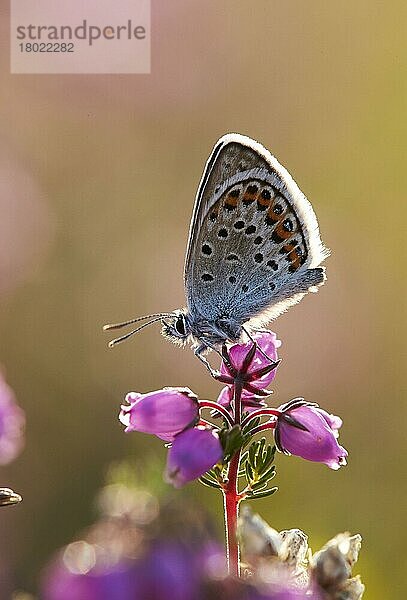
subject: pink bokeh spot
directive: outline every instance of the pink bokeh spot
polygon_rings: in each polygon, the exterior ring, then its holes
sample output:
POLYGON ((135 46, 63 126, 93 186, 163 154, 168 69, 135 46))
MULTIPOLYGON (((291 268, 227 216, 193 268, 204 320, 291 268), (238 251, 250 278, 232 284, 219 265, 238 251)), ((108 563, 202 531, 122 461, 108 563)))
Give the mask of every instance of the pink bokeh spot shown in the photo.
POLYGON ((16 402, 15 396, 13 391, 5 381, 2 375, 0 375, 0 464, 5 465, 13 461, 21 452, 24 446, 25 440, 24 441, 25 414, 23 410, 16 402))

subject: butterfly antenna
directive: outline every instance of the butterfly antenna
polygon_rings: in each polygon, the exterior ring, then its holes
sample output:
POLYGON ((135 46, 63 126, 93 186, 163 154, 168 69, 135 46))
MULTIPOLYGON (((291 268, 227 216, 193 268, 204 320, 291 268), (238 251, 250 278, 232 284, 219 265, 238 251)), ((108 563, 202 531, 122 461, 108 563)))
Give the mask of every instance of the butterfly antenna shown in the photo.
POLYGON ((141 317, 135 318, 124 322, 112 324, 107 324, 103 326, 103 331, 113 330, 116 329, 120 329, 131 324, 144 320, 149 319, 156 317, 160 318, 173 316, 172 313, 156 313, 154 314, 146 315, 141 317))
POLYGON ((126 334, 109 342, 108 346, 111 348, 124 341, 135 334, 136 333, 150 325, 156 322, 161 320, 161 316, 159 317, 147 322, 126 334))

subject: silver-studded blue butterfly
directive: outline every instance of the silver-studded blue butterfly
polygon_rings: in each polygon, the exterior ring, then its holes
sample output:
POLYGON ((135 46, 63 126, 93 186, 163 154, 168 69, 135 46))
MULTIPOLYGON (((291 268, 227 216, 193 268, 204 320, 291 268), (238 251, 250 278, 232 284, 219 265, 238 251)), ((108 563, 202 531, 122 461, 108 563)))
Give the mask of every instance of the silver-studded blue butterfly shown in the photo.
POLYGON ((117 329, 145 319, 151 319, 125 335, 110 342, 111 347, 158 320, 163 323, 162 334, 175 343, 191 342, 200 359, 207 349, 218 349, 224 342, 240 342, 244 336, 264 326, 303 298, 308 291, 316 291, 325 281, 325 268, 318 265, 330 254, 321 241, 317 220, 311 205, 285 168, 259 143, 248 137, 237 134, 227 134, 217 142, 207 162, 197 193, 190 228, 184 272, 186 307, 172 312, 155 314, 112 325, 106 325, 104 329, 117 329))

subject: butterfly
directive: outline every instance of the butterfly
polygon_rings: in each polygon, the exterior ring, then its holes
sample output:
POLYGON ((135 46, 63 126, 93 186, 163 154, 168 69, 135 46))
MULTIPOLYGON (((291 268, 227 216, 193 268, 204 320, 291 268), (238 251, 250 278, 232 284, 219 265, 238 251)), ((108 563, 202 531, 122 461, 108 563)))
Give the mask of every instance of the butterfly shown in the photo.
POLYGON ((190 227, 184 270, 186 308, 166 313, 158 313, 120 323, 104 326, 106 331, 150 319, 142 325, 109 343, 111 347, 158 320, 162 322, 162 335, 176 343, 192 343, 196 355, 207 364, 202 355, 210 349, 218 350, 225 342, 238 342, 266 325, 304 297, 310 291, 316 291, 325 281, 325 268, 319 265, 330 254, 321 241, 317 219, 312 207, 288 172, 267 149, 251 138, 234 133, 225 135, 218 140, 206 164, 197 192, 190 227))

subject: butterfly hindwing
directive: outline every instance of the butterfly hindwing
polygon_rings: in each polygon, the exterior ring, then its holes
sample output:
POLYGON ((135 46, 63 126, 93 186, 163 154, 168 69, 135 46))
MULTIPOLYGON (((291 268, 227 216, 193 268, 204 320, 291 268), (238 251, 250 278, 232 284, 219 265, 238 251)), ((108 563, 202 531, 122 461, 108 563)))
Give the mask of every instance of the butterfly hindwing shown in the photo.
POLYGON ((209 159, 198 190, 191 227, 185 269, 185 282, 189 311, 212 321, 222 316, 231 317, 241 324, 249 319, 264 323, 278 315, 290 305, 300 300, 309 289, 323 282, 323 269, 316 268, 327 254, 320 239, 316 218, 312 208, 288 173, 266 149, 249 138, 232 133, 220 139, 209 159))

